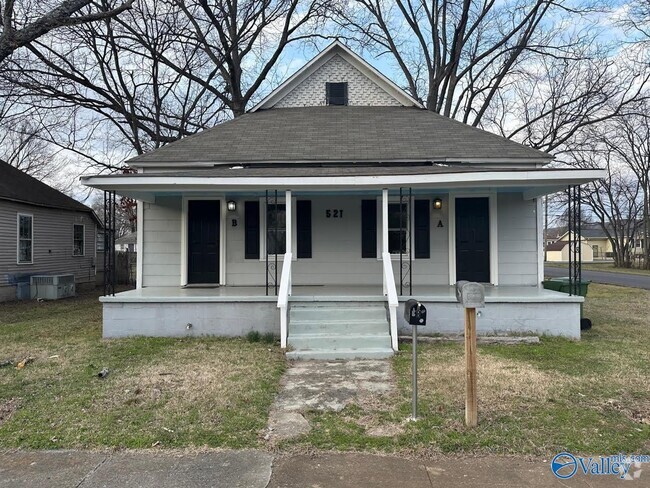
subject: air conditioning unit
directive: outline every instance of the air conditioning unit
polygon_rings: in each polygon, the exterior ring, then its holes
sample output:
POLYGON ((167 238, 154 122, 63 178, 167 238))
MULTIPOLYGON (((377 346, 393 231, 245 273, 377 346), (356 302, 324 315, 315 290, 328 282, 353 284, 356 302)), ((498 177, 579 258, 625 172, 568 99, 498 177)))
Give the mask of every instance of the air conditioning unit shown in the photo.
POLYGON ((75 296, 75 280, 74 275, 70 274, 65 275, 35 275, 30 277, 30 281, 31 299, 37 299, 54 300, 62 298, 75 296))

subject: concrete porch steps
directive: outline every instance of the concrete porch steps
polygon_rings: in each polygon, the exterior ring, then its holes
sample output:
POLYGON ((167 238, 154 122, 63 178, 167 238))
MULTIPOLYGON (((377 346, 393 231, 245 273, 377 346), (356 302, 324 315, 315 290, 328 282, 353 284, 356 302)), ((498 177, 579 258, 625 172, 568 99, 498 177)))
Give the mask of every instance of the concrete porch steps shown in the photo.
POLYGON ((386 310, 382 303, 372 302, 321 302, 293 303, 290 308, 288 334, 288 344, 291 350, 286 354, 289 359, 311 360, 362 359, 383 359, 393 355, 386 310))

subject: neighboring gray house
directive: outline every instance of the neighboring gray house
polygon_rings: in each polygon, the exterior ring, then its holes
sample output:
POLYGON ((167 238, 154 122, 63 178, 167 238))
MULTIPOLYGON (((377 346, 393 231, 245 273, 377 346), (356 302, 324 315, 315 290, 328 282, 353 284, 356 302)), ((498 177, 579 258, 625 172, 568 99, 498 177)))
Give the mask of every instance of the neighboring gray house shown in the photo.
MULTIPOLYGON (((29 283, 31 275, 54 274, 74 274, 77 289, 95 286, 97 266, 97 237, 98 219, 90 208, 41 182, 6 163, 0 161, 0 301, 17 299, 17 286, 21 283, 29 283)), ((29 290, 21 287, 21 291, 29 290)))
POLYGON ((175 336, 208 334, 241 335, 253 329, 280 335, 282 347, 291 346, 290 357, 318 358, 385 357, 398 348, 397 332, 409 330, 402 317, 402 303, 412 295, 427 304, 430 320, 420 333, 461 332, 464 316, 455 298, 453 283, 463 279, 487 283, 487 305, 478 320, 478 332, 535 332, 579 338, 580 298, 543 290, 543 234, 541 196, 602 177, 602 171, 545 168, 552 156, 429 111, 342 44, 336 41, 243 116, 128 161, 139 173, 83 178, 86 185, 138 199, 138 289, 104 298, 104 336, 146 335, 175 336))

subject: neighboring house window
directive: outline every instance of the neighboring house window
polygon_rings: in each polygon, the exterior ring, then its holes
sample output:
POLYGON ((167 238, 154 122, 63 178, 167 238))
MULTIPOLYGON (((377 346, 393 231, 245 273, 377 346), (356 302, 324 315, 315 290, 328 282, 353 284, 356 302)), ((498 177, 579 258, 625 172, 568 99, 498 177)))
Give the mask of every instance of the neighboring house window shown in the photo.
POLYGON ((404 203, 389 203, 388 208, 388 245, 390 254, 408 253, 407 243, 408 227, 409 218, 408 217, 408 205, 404 203))
POLYGON ((96 249, 99 253, 104 251, 104 240, 105 238, 104 233, 98 233, 97 236, 96 249))
POLYGON ((267 205, 266 213, 267 241, 267 246, 268 254, 284 254, 286 250, 286 207, 284 203, 279 203, 277 204, 271 204, 267 205))
POLYGON ((73 229, 73 256, 84 256, 85 252, 84 224, 74 224, 73 229))
POLYGON ((348 85, 346 81, 341 83, 326 83, 326 89, 327 105, 336 105, 343 106, 348 105, 348 85))
POLYGON ((17 244, 18 264, 31 264, 33 261, 33 216, 25 214, 18 214, 18 221, 17 223, 18 231, 17 235, 18 239, 17 244))

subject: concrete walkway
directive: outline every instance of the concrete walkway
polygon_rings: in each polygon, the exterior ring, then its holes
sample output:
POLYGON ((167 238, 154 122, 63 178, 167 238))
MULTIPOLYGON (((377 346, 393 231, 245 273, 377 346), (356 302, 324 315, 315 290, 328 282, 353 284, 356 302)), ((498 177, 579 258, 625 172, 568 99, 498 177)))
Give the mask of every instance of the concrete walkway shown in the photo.
POLYGON ((340 412, 348 403, 363 401, 371 397, 389 394, 395 386, 390 362, 386 360, 351 360, 347 361, 289 361, 289 367, 281 381, 281 388, 271 408, 266 439, 272 443, 306 434, 311 428, 303 414, 308 410, 329 411, 340 412))
POLYGON ((265 451, 211 451, 198 453, 159 451, 128 451, 116 453, 107 453, 84 451, 17 451, 0 453, 0 488, 18 487, 77 488, 165 488, 169 487, 188 488, 228 487, 265 488, 323 488, 393 487, 414 488, 450 487, 469 488, 523 487, 539 488, 554 487, 585 487, 602 488, 615 486, 640 487, 650 486, 650 469, 635 480, 626 482, 610 476, 577 476, 568 480, 557 480, 551 472, 548 460, 531 461, 516 457, 450 457, 435 461, 419 461, 387 456, 363 454, 325 454, 286 456, 275 459, 265 451))

